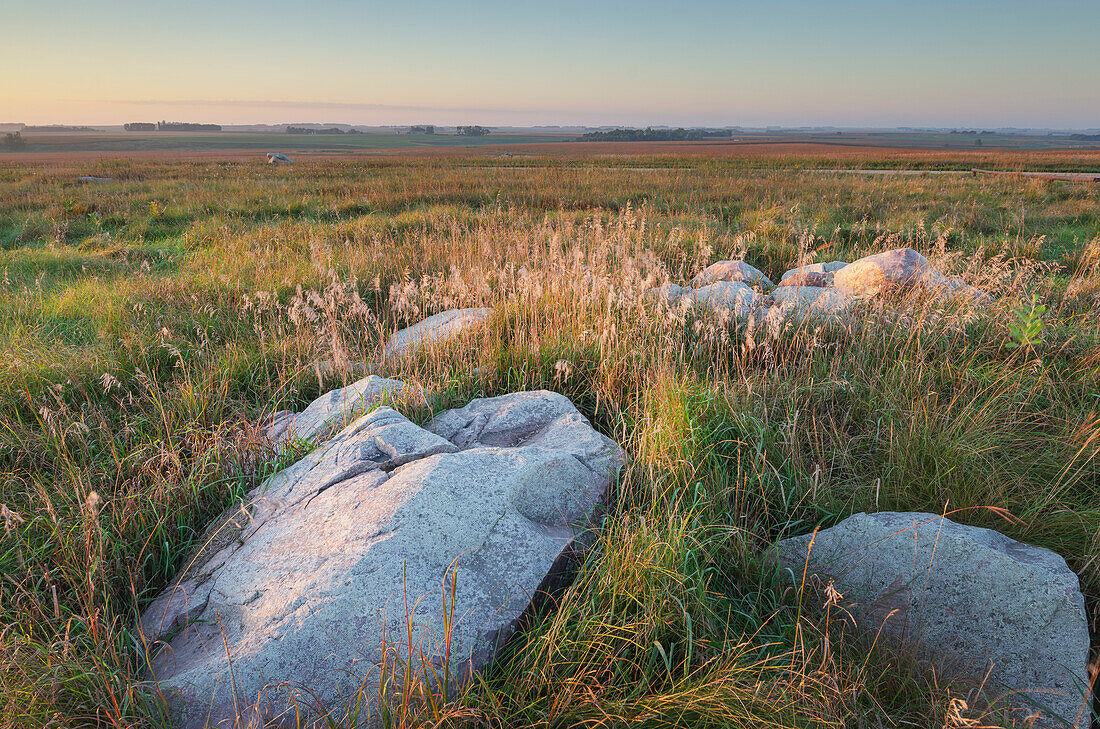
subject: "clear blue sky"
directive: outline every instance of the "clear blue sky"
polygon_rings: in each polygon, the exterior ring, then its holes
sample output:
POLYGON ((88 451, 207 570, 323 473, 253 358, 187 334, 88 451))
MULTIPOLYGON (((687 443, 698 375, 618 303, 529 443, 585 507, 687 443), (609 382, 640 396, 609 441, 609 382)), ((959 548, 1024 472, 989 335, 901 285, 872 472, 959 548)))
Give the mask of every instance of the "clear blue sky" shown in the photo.
POLYGON ((5 0, 0 25, 0 121, 114 123, 134 119, 189 118, 231 123, 304 121, 365 123, 602 124, 779 124, 1100 127, 1100 0, 928 0, 924 2, 775 0, 768 2, 570 0, 546 1, 368 0, 107 0, 5 0))

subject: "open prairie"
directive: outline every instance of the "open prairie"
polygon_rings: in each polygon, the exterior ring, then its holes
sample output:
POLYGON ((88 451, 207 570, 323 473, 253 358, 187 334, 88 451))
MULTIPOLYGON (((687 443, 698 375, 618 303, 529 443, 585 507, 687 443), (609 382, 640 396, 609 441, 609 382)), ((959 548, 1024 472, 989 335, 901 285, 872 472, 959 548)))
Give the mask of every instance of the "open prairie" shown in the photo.
MULTIPOLYGON (((502 145, 490 137, 485 147, 339 157, 327 140, 289 165, 268 166, 256 148, 127 151, 128 160, 100 158, 114 150, 33 150, 0 158, 0 725, 7 727, 166 727, 161 697, 146 679, 138 614, 201 546, 209 522, 303 452, 276 448, 264 438, 264 419, 362 377, 361 363, 432 392, 432 404, 403 409, 416 422, 477 397, 544 388, 567 395, 598 430, 624 446, 629 462, 610 496, 604 528, 568 588, 530 619, 490 671, 455 695, 430 683, 395 697, 374 718, 389 726, 1008 727, 1017 718, 995 692, 975 692, 934 675, 896 644, 863 642, 844 617, 835 592, 768 559, 778 539, 834 525, 858 511, 928 511, 1056 551, 1081 580, 1093 637, 1100 628, 1100 185, 1012 177, 822 174, 831 168, 1098 170, 1100 150, 891 149, 798 143, 664 144, 542 142, 502 145), (865 317, 754 332, 733 320, 648 304, 642 293, 661 282, 685 283, 714 261, 743 258, 774 280, 801 263, 856 258, 906 246, 994 297, 977 308, 914 296, 893 307, 865 301, 865 317), (406 358, 378 358, 379 347, 394 330, 454 307, 493 307, 487 326, 406 358)), ((332 728, 367 724, 353 703, 326 707, 332 728)))

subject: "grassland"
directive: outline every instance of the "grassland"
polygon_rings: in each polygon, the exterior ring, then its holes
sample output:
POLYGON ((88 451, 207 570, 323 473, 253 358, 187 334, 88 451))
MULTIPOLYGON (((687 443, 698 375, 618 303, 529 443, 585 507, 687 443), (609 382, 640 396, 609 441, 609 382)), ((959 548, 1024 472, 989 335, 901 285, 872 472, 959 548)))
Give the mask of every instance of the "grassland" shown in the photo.
MULTIPOLYGON (((451 306, 492 305, 496 314, 483 332, 406 361, 386 363, 383 374, 421 383, 450 408, 477 396, 544 387, 564 392, 631 456, 599 544, 555 609, 540 617, 491 673, 457 697, 390 714, 391 725, 860 727, 1002 725, 1007 715, 962 688, 941 682, 887 645, 868 652, 815 587, 804 590, 762 558, 776 538, 834 523, 855 511, 893 509, 941 512, 1062 553, 1082 580, 1094 635, 1100 622, 1100 185, 952 176, 867 177, 809 174, 798 168, 827 166, 829 158, 708 159, 539 157, 500 162, 451 157, 313 161, 280 168, 248 162, 0 161, 0 515, 0 725, 16 727, 162 727, 156 701, 143 689, 136 612, 169 581, 207 522, 287 460, 263 444, 257 424, 267 412, 301 406, 347 379, 392 329, 451 306), (854 257, 903 244, 917 249, 998 297, 987 311, 943 310, 919 300, 901 317, 886 312, 850 330, 802 329, 759 343, 721 321, 679 317, 642 306, 640 292, 663 279, 682 281, 713 260, 741 255, 774 278, 800 261, 854 257), (1047 306, 1039 342, 1015 348, 1011 327, 1033 295, 1047 306), (83 175, 110 177, 109 183, 80 183, 83 175)), ((353 723, 332 706, 335 727, 353 723)), ((1067 158, 1080 168, 1096 162, 1087 156, 1067 158)))

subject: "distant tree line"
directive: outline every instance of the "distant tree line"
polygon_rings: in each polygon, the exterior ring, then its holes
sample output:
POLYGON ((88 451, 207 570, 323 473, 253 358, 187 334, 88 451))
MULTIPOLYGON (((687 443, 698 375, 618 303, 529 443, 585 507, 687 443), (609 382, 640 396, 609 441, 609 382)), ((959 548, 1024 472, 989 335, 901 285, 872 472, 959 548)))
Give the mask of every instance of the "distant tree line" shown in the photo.
POLYGON ((733 133, 729 130, 687 129, 683 128, 669 129, 655 129, 648 127, 644 129, 619 128, 607 131, 597 131, 585 133, 578 140, 583 141, 688 141, 719 138, 729 138, 733 133))
POLYGON ((285 133, 292 134, 314 135, 323 134, 327 135, 334 134, 361 134, 361 130, 353 129, 343 130, 337 127, 323 128, 323 129, 307 127, 288 126, 285 133))
POLYGON ((0 148, 11 151, 24 149, 27 141, 22 136, 20 132, 15 132, 13 133, 6 133, 0 141, 0 148))
POLYGON ((1071 135, 1070 134, 1070 139, 1078 141, 1100 141, 1100 134, 1086 134, 1076 133, 1071 135))
POLYGON ((124 131, 168 131, 172 132, 185 131, 218 132, 222 131, 222 125, 205 123, 168 122, 163 120, 155 124, 149 123, 130 123, 124 124, 124 131))
POLYGON ((435 134, 435 125, 416 125, 409 128, 409 134, 435 134))
POLYGON ((491 130, 485 127, 478 125, 470 125, 468 126, 457 126, 457 132, 459 135, 472 136, 476 137, 485 136, 491 133, 491 130))
POLYGON ((21 131, 28 132, 94 132, 99 130, 92 127, 86 126, 72 126, 56 124, 52 125, 28 125, 24 124, 21 131))

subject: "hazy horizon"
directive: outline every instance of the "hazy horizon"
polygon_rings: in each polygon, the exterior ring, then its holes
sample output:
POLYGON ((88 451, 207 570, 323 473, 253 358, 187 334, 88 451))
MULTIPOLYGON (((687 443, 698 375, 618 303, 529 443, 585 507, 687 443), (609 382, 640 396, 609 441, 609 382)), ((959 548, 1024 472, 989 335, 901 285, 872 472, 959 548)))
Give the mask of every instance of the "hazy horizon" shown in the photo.
POLYGON ((858 0, 825 4, 799 0, 731 4, 700 0, 671 5, 654 2, 484 2, 473 8, 430 0, 415 5, 343 0, 320 0, 309 7, 287 1, 201 0, 187 4, 120 0, 107 7, 70 0, 44 0, 7 9, 0 35, 0 62, 13 71, 0 91, 0 122, 108 125, 164 119, 240 124, 333 122, 378 126, 426 123, 513 126, 785 126, 1087 129, 1100 127, 1100 48, 1091 36, 1100 24, 1100 3, 979 0, 963 7, 944 1, 889 5, 858 0))

